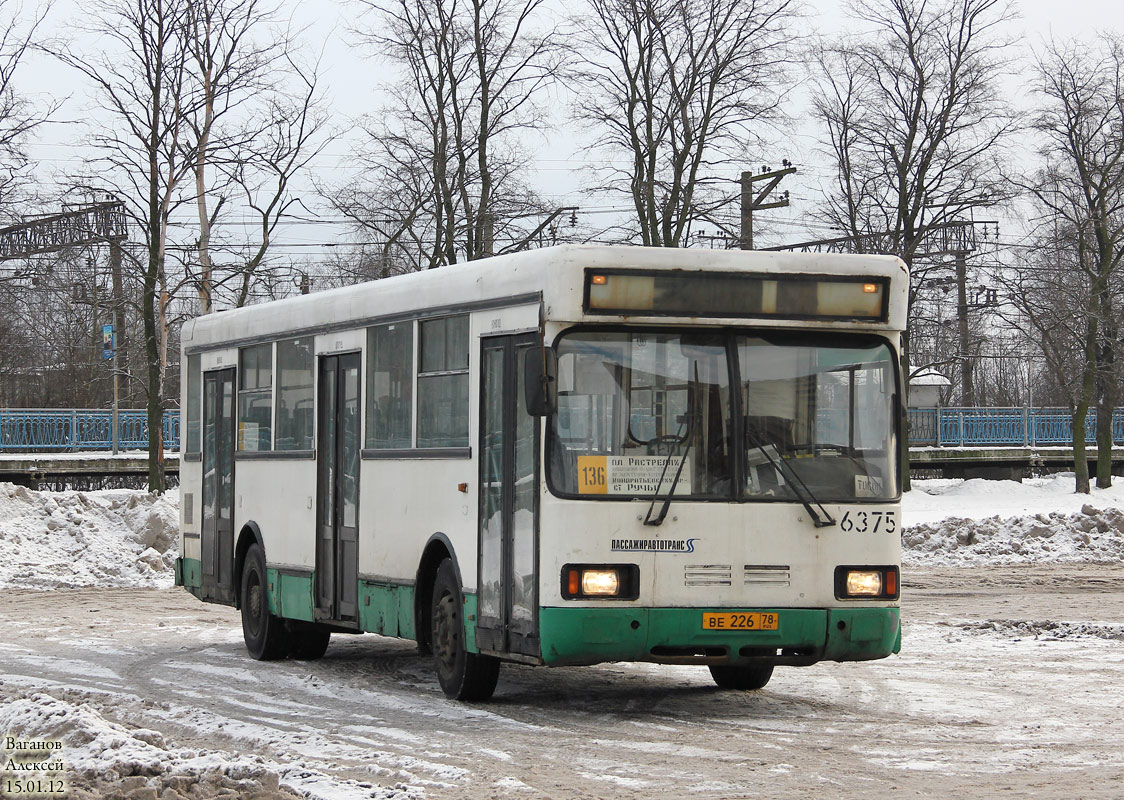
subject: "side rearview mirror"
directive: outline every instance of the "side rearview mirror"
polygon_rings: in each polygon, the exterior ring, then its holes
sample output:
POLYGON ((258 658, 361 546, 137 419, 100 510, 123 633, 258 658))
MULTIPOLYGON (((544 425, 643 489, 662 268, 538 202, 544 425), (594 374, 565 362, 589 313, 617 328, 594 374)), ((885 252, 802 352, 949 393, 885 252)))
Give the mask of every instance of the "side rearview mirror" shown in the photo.
POLYGON ((555 412, 557 404, 557 356, 552 349, 533 345, 524 352, 524 381, 525 401, 528 413, 533 416, 547 416, 555 412))

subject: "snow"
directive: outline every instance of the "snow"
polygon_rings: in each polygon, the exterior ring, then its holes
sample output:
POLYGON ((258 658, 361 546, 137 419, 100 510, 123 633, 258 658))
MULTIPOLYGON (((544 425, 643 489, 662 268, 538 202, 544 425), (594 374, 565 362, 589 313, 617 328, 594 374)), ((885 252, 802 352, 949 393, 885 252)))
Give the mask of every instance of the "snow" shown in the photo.
POLYGON ((0 482, 0 587, 41 589, 92 586, 160 588, 173 584, 173 564, 178 552, 178 490, 159 495, 127 490, 42 492, 0 482))
POLYGON ((1086 505, 1096 508, 1124 508, 1124 480, 1117 478, 1110 489, 1092 489, 1091 494, 1077 494, 1074 490, 1074 473, 1060 473, 1048 477, 1025 479, 1022 483, 1012 480, 952 479, 913 480, 913 490, 903 496, 903 513, 905 526, 934 522, 953 517, 979 520, 990 517, 1024 517, 1055 512, 1077 514, 1086 505))
POLYGON ((1111 489, 1093 489, 1089 495, 1075 493, 1073 473, 1063 473, 1049 477, 1014 481, 938 479, 913 482, 914 489, 903 497, 903 564, 932 567, 957 566, 1012 565, 1040 562, 1069 563, 1119 563, 1124 560, 1124 481, 1117 480, 1111 489))
POLYGON ((241 756, 173 747, 158 731, 141 728, 129 728, 108 720, 89 704, 73 704, 42 691, 0 707, 0 731, 22 742, 41 741, 60 743, 57 750, 42 756, 45 763, 49 754, 65 761, 66 777, 141 788, 168 789, 197 794, 202 787, 204 795, 260 797, 262 792, 276 792, 281 785, 294 790, 300 795, 319 800, 342 800, 346 798, 376 798, 383 800, 418 797, 422 794, 403 785, 382 789, 352 781, 340 781, 300 765, 280 765, 256 756, 241 756))

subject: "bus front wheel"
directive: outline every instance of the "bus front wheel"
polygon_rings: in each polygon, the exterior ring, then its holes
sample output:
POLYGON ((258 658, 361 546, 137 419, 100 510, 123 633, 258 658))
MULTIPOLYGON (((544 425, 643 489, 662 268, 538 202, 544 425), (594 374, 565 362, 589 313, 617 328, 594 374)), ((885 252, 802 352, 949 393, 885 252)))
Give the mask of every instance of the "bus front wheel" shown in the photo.
POLYGON ((762 688, 769 682, 774 669, 773 665, 755 665, 745 666, 723 665, 713 665, 709 667, 713 679, 717 686, 724 689, 751 690, 757 690, 762 688))
POLYGON ((325 654, 331 637, 331 630, 323 625, 293 620, 289 620, 287 624, 289 636, 289 657, 300 660, 318 660, 325 654))
POLYGON ((247 552, 241 579, 241 616, 245 643, 250 656, 257 660, 275 660, 284 658, 288 654, 289 646, 288 632, 284 620, 271 614, 269 608, 265 562, 264 555, 259 545, 253 544, 247 552))
POLYGON ((466 651, 464 638, 463 599, 452 560, 446 559, 439 564, 434 583, 431 607, 431 643, 438 679, 444 693, 451 699, 470 701, 483 701, 491 697, 497 685, 500 662, 496 658, 466 651))

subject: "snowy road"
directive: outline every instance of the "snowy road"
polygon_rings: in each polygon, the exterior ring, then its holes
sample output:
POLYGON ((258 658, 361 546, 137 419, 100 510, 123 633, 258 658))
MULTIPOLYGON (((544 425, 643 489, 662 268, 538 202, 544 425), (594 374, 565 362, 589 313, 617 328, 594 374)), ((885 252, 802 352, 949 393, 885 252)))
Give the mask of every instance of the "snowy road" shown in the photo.
POLYGON ((61 736, 50 720, 84 728, 67 739, 75 796, 98 796, 108 785, 189 797, 255 796, 480 798, 829 797, 923 796, 1124 798, 1124 566, 1023 566, 908 571, 904 594, 905 640, 902 655, 881 662, 779 669, 767 689, 754 693, 718 691, 703 668, 619 664, 551 670, 505 665, 494 702, 473 707, 445 701, 429 667, 409 643, 372 636, 336 636, 322 662, 256 663, 245 655, 236 611, 200 603, 181 590, 117 589, 6 590, 0 612, 0 725, 27 737, 61 736), (118 771, 104 783, 82 770, 92 764, 118 771))

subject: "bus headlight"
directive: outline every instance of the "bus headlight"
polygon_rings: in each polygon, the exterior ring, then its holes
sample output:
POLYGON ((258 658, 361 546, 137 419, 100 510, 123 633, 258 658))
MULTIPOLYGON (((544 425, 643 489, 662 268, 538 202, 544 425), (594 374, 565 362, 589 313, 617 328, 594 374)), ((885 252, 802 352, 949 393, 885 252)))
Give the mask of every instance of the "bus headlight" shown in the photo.
POLYGON ((615 569, 589 569, 581 571, 581 593, 585 595, 614 596, 619 595, 620 583, 619 571, 615 569))
POLYGON ((638 566, 626 564, 569 564, 562 569, 562 596, 566 599, 622 599, 630 600, 638 598, 638 566))
POLYGON ((882 573, 878 571, 853 571, 847 571, 846 580, 846 594, 850 596, 878 596, 882 594, 882 573))
POLYGON ((838 566, 835 573, 835 594, 837 599, 897 599, 899 595, 899 571, 897 566, 838 566))

